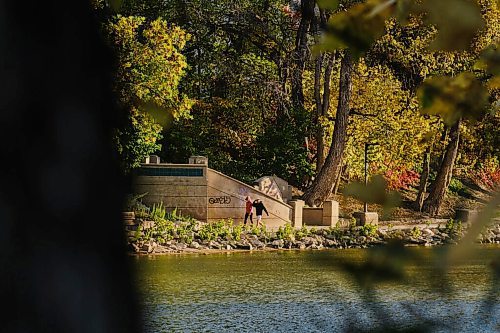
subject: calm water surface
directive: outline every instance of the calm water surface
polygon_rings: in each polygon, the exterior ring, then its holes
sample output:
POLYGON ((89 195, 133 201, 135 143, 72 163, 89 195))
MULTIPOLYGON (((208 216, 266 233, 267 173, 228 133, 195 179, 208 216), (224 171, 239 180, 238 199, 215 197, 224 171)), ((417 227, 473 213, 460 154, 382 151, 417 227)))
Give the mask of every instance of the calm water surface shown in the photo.
POLYGON ((141 293, 143 309, 143 323, 145 332, 335 332, 380 329, 382 323, 390 321, 398 328, 402 329, 413 323, 427 321, 439 325, 427 327, 426 332, 500 332, 500 307, 497 293, 492 295, 492 275, 489 266, 495 256, 500 255, 500 246, 480 247, 478 256, 452 268, 446 276, 447 281, 440 280, 433 266, 436 250, 417 248, 410 251, 422 260, 405 268, 407 278, 400 284, 377 284, 371 299, 363 298, 363 292, 353 277, 340 268, 339 262, 361 264, 366 260, 367 250, 293 251, 138 257, 133 258, 137 272, 137 283, 141 293), (486 307, 484 302, 488 295, 492 296, 493 307, 486 307), (450 292, 445 294, 446 286, 450 286, 450 292))

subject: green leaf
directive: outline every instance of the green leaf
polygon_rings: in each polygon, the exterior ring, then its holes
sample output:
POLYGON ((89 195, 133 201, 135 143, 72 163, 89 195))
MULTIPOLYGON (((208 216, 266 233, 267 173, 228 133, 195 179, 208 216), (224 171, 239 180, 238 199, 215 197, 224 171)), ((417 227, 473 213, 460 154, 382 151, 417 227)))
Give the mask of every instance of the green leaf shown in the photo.
POLYGON ((438 115, 450 126, 462 117, 473 120, 480 119, 485 113, 489 95, 487 90, 475 77, 473 73, 465 72, 454 77, 442 76, 435 76, 428 79, 420 86, 417 92, 420 103, 421 113, 429 115, 438 115))
POLYGON ((385 20, 393 14, 395 6, 392 1, 386 1, 372 0, 365 3, 355 5, 347 11, 341 12, 331 17, 328 23, 327 31, 325 36, 319 47, 325 49, 340 49, 348 47, 351 51, 354 58, 359 58, 368 50, 377 39, 383 35, 385 27, 385 20))
POLYGON ((317 4, 320 8, 332 10, 336 10, 338 8, 339 2, 338 0, 317 0, 317 4))
POLYGON ((426 23, 436 26, 438 33, 436 38, 430 46, 431 49, 448 51, 469 50, 472 41, 480 29, 484 28, 485 23, 478 4, 472 1, 464 0, 424 0, 421 4, 415 7, 414 12, 426 14, 426 23))

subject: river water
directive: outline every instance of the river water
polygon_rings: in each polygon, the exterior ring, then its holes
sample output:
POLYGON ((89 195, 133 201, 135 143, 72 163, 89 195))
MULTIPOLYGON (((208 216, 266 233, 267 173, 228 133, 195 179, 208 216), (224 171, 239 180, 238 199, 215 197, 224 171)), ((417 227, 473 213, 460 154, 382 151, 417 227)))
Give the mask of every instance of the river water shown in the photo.
MULTIPOLYGON (((419 323, 424 325, 421 331, 430 332, 500 332, 500 296, 493 286, 493 277, 490 267, 492 260, 500 255, 500 246, 483 246, 477 250, 477 256, 451 268, 443 276, 437 272, 435 264, 439 249, 413 248, 407 253, 417 259, 406 265, 399 261, 369 275, 370 267, 362 271, 352 270, 356 275, 347 272, 342 263, 355 267, 366 264, 370 251, 362 249, 311 251, 286 251, 231 253, 203 255, 142 256, 133 258, 137 273, 137 285, 140 291, 144 332, 303 332, 386 331, 388 325, 399 330, 408 329, 419 323), (359 285, 369 277, 391 277, 392 268, 404 273, 404 279, 396 283, 378 281, 370 293, 359 285)), ((377 260, 383 264, 383 257, 372 256, 377 260)))

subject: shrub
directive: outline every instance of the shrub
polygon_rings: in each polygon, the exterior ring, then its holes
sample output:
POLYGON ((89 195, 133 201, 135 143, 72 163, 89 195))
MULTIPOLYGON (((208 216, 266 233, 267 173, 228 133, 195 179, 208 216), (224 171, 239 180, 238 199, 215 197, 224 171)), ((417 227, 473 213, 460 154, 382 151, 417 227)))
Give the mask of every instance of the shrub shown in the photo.
POLYGON ((388 189, 394 190, 409 189, 410 186, 415 186, 419 183, 420 176, 417 172, 400 167, 394 167, 389 169, 384 172, 384 177, 387 182, 388 189))
POLYGON ((479 185, 487 189, 493 190, 496 187, 500 185, 500 164, 497 158, 492 159, 488 160, 480 165, 478 169, 472 172, 471 177, 474 182, 479 185))
POLYGON ((294 230, 292 226, 288 223, 286 223, 282 228, 281 225, 276 233, 276 237, 279 239, 289 240, 293 240, 295 239, 294 230))
POLYGON ((360 231, 362 235, 371 237, 376 236, 378 228, 377 225, 367 224, 365 224, 365 225, 361 227, 360 231))
POLYGON ((417 238, 421 236, 421 230, 417 227, 415 226, 411 231, 411 235, 413 238, 417 238))
POLYGON ((150 217, 152 220, 156 222, 165 219, 166 211, 164 205, 163 207, 163 202, 161 202, 157 204, 153 204, 153 206, 150 213, 150 217))

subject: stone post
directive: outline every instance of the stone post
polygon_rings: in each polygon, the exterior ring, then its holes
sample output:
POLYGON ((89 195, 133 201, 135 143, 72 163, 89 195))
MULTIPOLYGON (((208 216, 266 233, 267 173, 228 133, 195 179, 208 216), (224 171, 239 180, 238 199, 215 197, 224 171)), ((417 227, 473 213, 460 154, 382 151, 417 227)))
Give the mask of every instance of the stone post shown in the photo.
POLYGON ((336 225, 339 219, 339 203, 336 201, 330 200, 326 200, 323 205, 322 221, 322 225, 325 226, 332 226, 332 227, 336 225))
POLYGON ((289 204, 292 208, 291 216, 292 226, 295 228, 301 228, 303 224, 303 210, 305 203, 303 200, 293 200, 289 202, 289 204))
POLYGON ((188 163, 191 164, 197 164, 208 165, 208 158, 204 156, 191 156, 188 163))
POLYGON ((150 155, 149 158, 149 163, 152 164, 160 164, 160 157, 156 155, 150 155))
POLYGON ((375 212, 355 212, 354 211, 353 216, 357 221, 357 226, 362 226, 367 224, 378 225, 378 214, 375 212))

